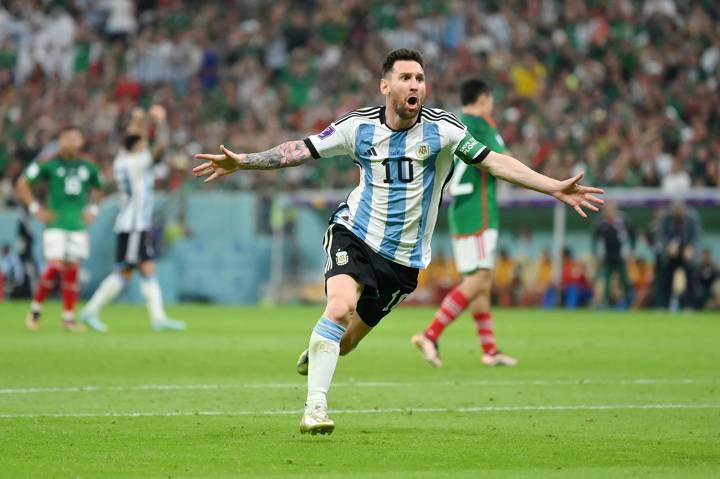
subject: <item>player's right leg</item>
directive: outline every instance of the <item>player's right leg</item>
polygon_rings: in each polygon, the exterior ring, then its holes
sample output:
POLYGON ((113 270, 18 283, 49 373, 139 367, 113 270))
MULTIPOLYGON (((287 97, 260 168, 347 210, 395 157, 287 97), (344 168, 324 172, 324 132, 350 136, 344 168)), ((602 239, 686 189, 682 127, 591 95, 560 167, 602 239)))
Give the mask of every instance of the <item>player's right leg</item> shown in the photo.
POLYGON ((452 323, 487 286, 481 271, 488 270, 493 267, 497 236, 497 230, 485 230, 476 234, 453 237, 453 251, 457 271, 464 276, 461 283, 446 295, 430 323, 424 331, 416 334, 412 337, 411 341, 421 352, 425 360, 434 367, 441 367, 442 363, 439 356, 438 342, 445 328, 452 323))
POLYGON ((132 268, 128 267, 119 267, 104 279, 96 290, 93 295, 80 314, 80 319, 90 328, 98 332, 108 332, 108 327, 100 318, 100 313, 103 307, 111 302, 120 294, 131 277, 132 273, 132 268))
POLYGON ((26 318, 26 327, 31 331, 37 331, 39 328, 43 304, 48 295, 52 292, 56 284, 57 280, 62 273, 66 247, 65 243, 66 241, 64 231, 54 228, 48 228, 43 233, 43 254, 47 262, 46 268, 39 279, 37 289, 33 297, 30 310, 26 318))
POLYGON ((327 304, 323 315, 318 321, 314 328, 309 341, 308 354, 309 363, 308 374, 308 391, 305 409, 300 426, 301 433, 321 434, 332 433, 334 429, 334 422, 328 416, 327 395, 337 363, 340 351, 340 342, 355 311, 363 286, 351 276, 346 274, 341 274, 328 278, 326 283, 327 293, 327 304))

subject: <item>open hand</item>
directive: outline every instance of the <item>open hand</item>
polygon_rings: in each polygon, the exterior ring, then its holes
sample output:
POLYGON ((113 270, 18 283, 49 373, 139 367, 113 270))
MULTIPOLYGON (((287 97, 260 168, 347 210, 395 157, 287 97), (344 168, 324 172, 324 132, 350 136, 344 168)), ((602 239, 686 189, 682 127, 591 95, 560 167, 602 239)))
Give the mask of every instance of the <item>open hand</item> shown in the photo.
POLYGON ((208 160, 192 169, 193 173, 198 177, 209 175, 205 180, 206 183, 213 181, 219 177, 230 174, 240 169, 240 165, 246 155, 232 152, 221 145, 220 148, 222 154, 209 154, 203 153, 194 155, 195 159, 208 160))
POLYGON ((604 201, 593 194, 604 194, 603 189, 580 185, 579 182, 585 174, 581 172, 574 177, 560 182, 558 190, 552 194, 557 199, 574 208, 581 217, 588 217, 583 208, 596 212, 600 210, 596 207, 604 204, 604 201))

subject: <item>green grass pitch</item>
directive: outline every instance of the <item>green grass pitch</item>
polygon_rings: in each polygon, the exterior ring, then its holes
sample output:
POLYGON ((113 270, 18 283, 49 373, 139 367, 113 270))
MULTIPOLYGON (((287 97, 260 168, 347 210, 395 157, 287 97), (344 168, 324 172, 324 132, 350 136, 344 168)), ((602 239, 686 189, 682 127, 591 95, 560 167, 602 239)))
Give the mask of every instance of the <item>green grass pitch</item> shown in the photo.
POLYGON ((109 334, 60 332, 58 303, 48 305, 41 330, 34 334, 23 329, 27 303, 0 303, 0 477, 246 477, 439 478, 720 477, 720 317, 716 314, 619 313, 603 311, 499 311, 494 314, 499 345, 521 361, 517 368, 483 368, 473 327, 467 315, 460 318, 441 339, 444 369, 431 369, 410 344, 409 337, 426 324, 433 310, 422 308, 399 308, 349 356, 340 360, 329 400, 337 427, 333 436, 302 436, 297 432, 306 386, 293 367, 322 308, 242 308, 184 305, 169 308, 174 317, 187 321, 189 330, 182 333, 152 333, 142 306, 118 305, 107 308, 104 318, 111 328, 109 334))

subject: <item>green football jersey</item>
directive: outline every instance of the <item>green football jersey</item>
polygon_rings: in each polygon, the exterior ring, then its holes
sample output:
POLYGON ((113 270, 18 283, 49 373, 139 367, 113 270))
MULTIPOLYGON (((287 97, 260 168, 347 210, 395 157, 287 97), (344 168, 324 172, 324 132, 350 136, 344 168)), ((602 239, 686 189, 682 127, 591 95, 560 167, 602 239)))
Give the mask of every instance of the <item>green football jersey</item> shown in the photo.
MULTIPOLYGON (((452 235, 474 234, 488 228, 495 229, 499 228, 499 210, 496 198, 496 178, 489 173, 477 169, 455 158, 455 170, 450 186, 450 193, 453 199, 449 213, 449 222, 452 235)), ((470 134, 493 151, 500 153, 506 152, 506 148, 502 138, 495 127, 488 121, 480 117, 466 114, 461 114, 461 120, 468 128, 470 134)))
POLYGON ((47 208, 55 215, 55 219, 46 226, 71 231, 84 230, 83 211, 88 203, 88 194, 91 187, 98 188, 102 186, 102 181, 97 167, 89 161, 80 159, 69 160, 61 157, 56 157, 41 164, 33 163, 26 169, 25 174, 31 184, 41 181, 47 182, 48 188, 48 197, 47 208))

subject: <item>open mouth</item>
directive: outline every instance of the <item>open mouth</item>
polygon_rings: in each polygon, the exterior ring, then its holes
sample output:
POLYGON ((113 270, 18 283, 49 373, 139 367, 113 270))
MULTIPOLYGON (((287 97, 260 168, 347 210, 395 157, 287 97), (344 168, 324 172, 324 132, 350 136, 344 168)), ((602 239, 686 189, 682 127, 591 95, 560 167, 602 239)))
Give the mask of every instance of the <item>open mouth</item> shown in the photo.
POLYGON ((412 96, 408 98, 407 103, 411 106, 415 106, 417 105, 419 101, 417 97, 413 96, 412 96))

